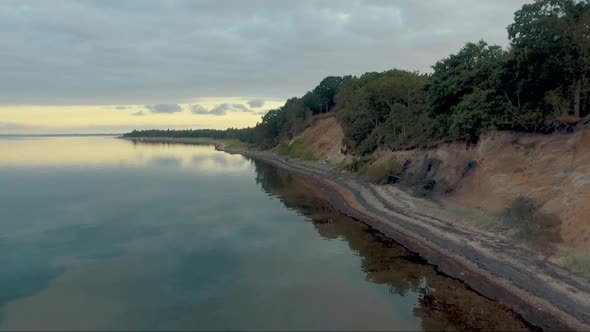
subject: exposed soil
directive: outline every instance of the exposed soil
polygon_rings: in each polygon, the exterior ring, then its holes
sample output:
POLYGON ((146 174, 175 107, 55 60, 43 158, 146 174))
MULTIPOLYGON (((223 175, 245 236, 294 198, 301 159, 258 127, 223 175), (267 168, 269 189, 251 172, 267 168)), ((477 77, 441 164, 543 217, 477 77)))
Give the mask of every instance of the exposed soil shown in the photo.
POLYGON ((590 250, 590 147, 590 129, 581 128, 572 133, 555 133, 550 135, 503 132, 496 132, 484 135, 478 144, 467 148, 465 143, 455 143, 443 144, 433 149, 415 149, 404 151, 380 151, 378 155, 380 159, 393 158, 410 165, 405 175, 409 180, 430 179, 436 181, 436 191, 443 194, 442 200, 449 203, 480 210, 493 214, 500 214, 511 206, 519 198, 525 198, 535 203, 540 212, 559 217, 561 224, 559 230, 564 246, 580 250, 590 250))
POLYGON ((305 150, 309 152, 317 160, 328 161, 335 164, 344 162, 349 158, 341 153, 342 145, 341 143, 343 139, 344 135, 342 128, 338 123, 334 116, 322 118, 316 120, 313 125, 307 128, 291 140, 290 144, 297 140, 303 143, 305 150))

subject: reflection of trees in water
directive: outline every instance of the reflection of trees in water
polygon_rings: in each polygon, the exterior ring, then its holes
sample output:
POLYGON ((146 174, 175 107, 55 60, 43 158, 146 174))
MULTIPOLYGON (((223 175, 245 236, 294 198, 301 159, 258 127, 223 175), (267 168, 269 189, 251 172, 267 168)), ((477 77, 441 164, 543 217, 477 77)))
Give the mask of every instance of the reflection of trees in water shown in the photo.
POLYGON ((202 165, 210 164, 220 169, 235 168, 241 168, 251 163, 246 159, 242 158, 238 156, 233 156, 223 153, 219 152, 215 152, 211 154, 196 154, 191 157, 191 162, 194 166, 198 167, 202 167, 202 165))
POLYGON ((480 296, 474 292, 467 289, 462 283, 437 273, 433 267, 425 264, 423 260, 379 233, 356 221, 335 211, 331 206, 323 193, 312 179, 291 173, 265 163, 255 162, 257 174, 256 180, 267 193, 277 197, 289 208, 297 211, 310 219, 318 233, 323 237, 331 239, 342 238, 361 258, 361 268, 366 274, 366 279, 374 283, 388 285, 391 293, 403 296, 413 293, 419 293, 418 305, 414 309, 414 315, 421 319, 423 329, 429 331, 450 329, 473 330, 523 330, 527 327, 515 317, 513 313, 503 308, 497 303, 480 296))
MULTIPOLYGON (((157 146, 174 147, 180 145, 194 145, 196 144, 191 142, 173 141, 175 140, 166 141, 138 140, 133 139, 127 141, 131 142, 133 146, 142 145, 148 145, 157 146)), ((205 144, 198 144, 197 145, 207 146, 211 146, 213 145, 205 144)))
POLYGON ((189 167, 194 167, 200 169, 214 169, 218 170, 241 169, 248 167, 251 161, 238 155, 232 155, 214 150, 213 145, 205 144, 197 144, 188 142, 137 140, 130 140, 133 145, 143 146, 150 146, 165 147, 156 152, 160 154, 167 153, 171 155, 162 155, 150 157, 147 161, 151 165, 167 167, 178 167, 182 166, 189 167), (191 155, 188 155, 188 150, 181 154, 177 150, 179 145, 192 148, 196 145, 204 149, 195 149, 191 155), (164 150, 173 150, 164 152, 164 150))

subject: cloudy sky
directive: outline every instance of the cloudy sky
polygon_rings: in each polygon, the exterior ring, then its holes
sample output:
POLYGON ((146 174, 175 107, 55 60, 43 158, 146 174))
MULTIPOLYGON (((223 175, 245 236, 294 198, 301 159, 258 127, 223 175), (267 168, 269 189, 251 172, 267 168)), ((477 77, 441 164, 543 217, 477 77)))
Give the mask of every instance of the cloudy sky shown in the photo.
POLYGON ((506 27, 525 0, 370 0, 298 1, 256 0, 245 1, 149 0, 46 1, 1 0, 0 6, 0 133, 77 132, 123 132, 134 128, 241 127, 255 124, 266 110, 279 106, 289 97, 301 95, 312 88, 325 76, 352 74, 396 68, 428 71, 435 61, 457 51, 465 42, 481 40, 507 46, 506 27))

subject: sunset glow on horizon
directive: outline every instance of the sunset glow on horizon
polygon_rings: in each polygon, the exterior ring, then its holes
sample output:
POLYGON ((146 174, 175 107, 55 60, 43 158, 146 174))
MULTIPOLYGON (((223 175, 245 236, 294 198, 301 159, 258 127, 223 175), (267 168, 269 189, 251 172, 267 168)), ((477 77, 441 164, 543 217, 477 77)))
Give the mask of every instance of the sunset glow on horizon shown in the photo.
POLYGON ((255 125, 268 110, 280 107, 284 104, 284 100, 260 100, 253 108, 249 104, 250 99, 238 98, 201 98, 196 103, 176 104, 132 105, 87 105, 45 106, 41 105, 23 106, 0 106, 0 134, 37 134, 44 133, 49 134, 122 133, 137 129, 190 129, 209 128, 214 129, 241 128, 255 125))

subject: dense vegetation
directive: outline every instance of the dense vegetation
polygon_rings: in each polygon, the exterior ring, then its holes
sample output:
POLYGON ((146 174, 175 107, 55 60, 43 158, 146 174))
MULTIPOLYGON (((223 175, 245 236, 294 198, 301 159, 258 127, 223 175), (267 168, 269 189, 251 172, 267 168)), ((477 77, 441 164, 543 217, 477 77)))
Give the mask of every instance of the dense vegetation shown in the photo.
POLYGON ((154 129, 148 130, 140 130, 142 131, 135 130, 122 136, 126 137, 160 137, 183 138, 202 138, 225 139, 235 139, 250 143, 255 143, 252 139, 255 128, 246 128, 240 129, 230 128, 225 130, 206 129, 170 130, 171 129, 163 130, 154 129))
POLYGON ((167 130, 133 131, 128 136, 205 137, 236 139, 265 148, 271 148, 292 137, 311 124, 314 116, 324 113, 334 113, 343 125, 347 147, 356 154, 367 154, 382 146, 398 148, 456 139, 475 140, 485 130, 502 130, 539 131, 558 123, 573 123, 588 114, 590 103, 588 92, 588 73, 590 69, 590 0, 539 0, 531 4, 526 4, 514 14, 514 23, 507 27, 510 46, 508 50, 482 41, 467 44, 457 52, 433 65, 433 72, 429 74, 399 70, 392 70, 380 73, 367 73, 360 76, 328 77, 302 97, 289 99, 281 108, 269 111, 255 127, 242 129, 212 130, 167 130))

